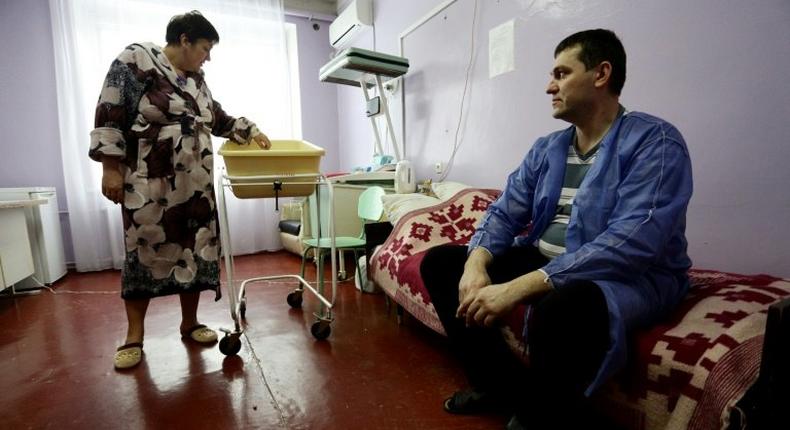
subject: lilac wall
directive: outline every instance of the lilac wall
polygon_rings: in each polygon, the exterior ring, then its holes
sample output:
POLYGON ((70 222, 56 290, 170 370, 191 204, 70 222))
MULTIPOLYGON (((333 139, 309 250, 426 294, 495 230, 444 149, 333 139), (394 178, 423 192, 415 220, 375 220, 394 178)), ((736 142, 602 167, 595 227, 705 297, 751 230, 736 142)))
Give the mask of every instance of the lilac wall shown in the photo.
POLYGON ((295 24, 297 28, 298 50, 300 77, 300 87, 303 139, 322 147, 326 150, 326 154, 321 163, 322 172, 332 172, 337 170, 339 157, 338 142, 337 86, 320 82, 318 78, 320 67, 330 60, 330 56, 333 50, 329 43, 328 29, 330 23, 316 20, 311 21, 306 18, 291 16, 287 16, 286 21, 295 24), (313 24, 318 24, 319 30, 313 30, 313 24))
MULTIPOLYGON (((629 56, 628 78, 621 102, 630 109, 649 112, 675 123, 686 138, 694 164, 695 194, 688 213, 690 252, 696 267, 742 272, 790 276, 790 230, 785 227, 790 215, 790 170, 785 167, 790 155, 788 120, 790 116, 790 87, 781 80, 782 71, 790 69, 790 1, 766 0, 758 6, 735 0, 666 1, 584 0, 479 1, 475 22, 477 53, 474 58, 460 148, 448 179, 483 186, 500 187, 536 138, 567 124, 551 119, 549 97, 544 93, 554 45, 571 32, 592 27, 613 28, 622 38, 629 56), (516 72, 488 78, 488 33, 491 28, 516 17, 516 72)), ((436 178, 432 171, 433 163, 449 159, 470 50, 474 0, 460 0, 405 39, 405 54, 412 66, 406 80, 407 153, 421 178, 436 178)), ((442 1, 402 0, 375 0, 375 32, 359 42, 359 46, 386 52, 397 54, 398 34, 442 1)), ((370 149, 370 126, 361 114, 358 94, 351 88, 338 92, 341 169, 363 162, 370 149)))
POLYGON ((48 0, 0 1, 0 49, 0 112, 2 116, 0 123, 0 187, 55 186, 60 197, 59 204, 62 210, 66 207, 64 195, 63 172, 60 153, 53 50, 48 0))
POLYGON ((48 0, 30 0, 26 1, 0 1, 0 55, 0 142, 0 187, 23 187, 38 186, 55 187, 57 192, 67 261, 73 261, 59 139, 53 47, 48 0))

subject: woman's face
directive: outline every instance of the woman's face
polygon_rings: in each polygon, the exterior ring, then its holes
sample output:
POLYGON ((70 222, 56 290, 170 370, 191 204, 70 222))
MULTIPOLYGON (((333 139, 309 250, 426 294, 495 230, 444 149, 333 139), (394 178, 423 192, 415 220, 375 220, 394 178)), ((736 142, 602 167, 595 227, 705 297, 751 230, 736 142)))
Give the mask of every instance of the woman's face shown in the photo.
POLYGON ((182 36, 182 41, 181 45, 184 53, 184 59, 182 67, 185 71, 198 72, 201 68, 204 62, 211 60, 210 56, 210 52, 213 47, 214 42, 202 38, 198 39, 193 43, 188 41, 185 36, 182 36))

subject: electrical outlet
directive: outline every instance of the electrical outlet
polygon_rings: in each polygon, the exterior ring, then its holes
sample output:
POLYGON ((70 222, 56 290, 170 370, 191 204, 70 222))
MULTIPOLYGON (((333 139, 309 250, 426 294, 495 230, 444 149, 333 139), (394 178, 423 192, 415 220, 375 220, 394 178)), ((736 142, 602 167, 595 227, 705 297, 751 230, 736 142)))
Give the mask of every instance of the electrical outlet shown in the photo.
POLYGON ((436 174, 442 174, 444 169, 444 164, 441 162, 436 162, 434 165, 434 170, 436 174))

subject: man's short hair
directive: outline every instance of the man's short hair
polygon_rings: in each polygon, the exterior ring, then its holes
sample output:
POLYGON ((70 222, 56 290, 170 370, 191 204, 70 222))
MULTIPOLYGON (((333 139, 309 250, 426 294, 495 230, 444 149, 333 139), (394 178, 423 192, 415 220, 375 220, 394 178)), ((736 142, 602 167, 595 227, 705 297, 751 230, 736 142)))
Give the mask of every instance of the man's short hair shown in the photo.
POLYGON ((610 30, 602 29, 594 29, 578 32, 567 37, 558 44, 554 53, 555 57, 565 50, 577 46, 581 48, 577 58, 585 65, 587 71, 604 61, 608 61, 612 66, 612 71, 609 83, 609 90, 616 95, 620 95, 626 78, 626 55, 623 45, 615 33, 610 30))
POLYGON ((178 44, 180 36, 185 33, 188 42, 193 43, 199 39, 206 39, 215 43, 219 42, 219 36, 214 26, 197 10, 185 13, 185 14, 173 16, 169 22, 166 31, 166 42, 169 44, 178 44))

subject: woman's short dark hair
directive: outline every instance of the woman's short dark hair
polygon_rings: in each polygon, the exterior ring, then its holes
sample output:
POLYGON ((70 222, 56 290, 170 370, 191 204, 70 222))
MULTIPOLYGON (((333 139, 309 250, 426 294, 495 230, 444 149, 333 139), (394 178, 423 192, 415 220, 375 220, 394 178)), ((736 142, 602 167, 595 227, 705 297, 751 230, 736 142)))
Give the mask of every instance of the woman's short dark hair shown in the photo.
POLYGON ((206 39, 215 43, 219 42, 219 36, 213 25, 197 10, 192 11, 181 15, 177 15, 171 18, 168 24, 166 32, 166 42, 169 44, 178 44, 181 35, 184 34, 189 42, 193 43, 199 39, 206 39))
POLYGON ((577 46, 581 48, 577 59, 585 65, 587 70, 597 66, 604 61, 608 61, 613 66, 609 83, 609 89, 613 94, 620 95, 626 78, 626 55, 623 45, 614 32, 604 29, 594 29, 575 33, 567 37, 558 44, 554 52, 555 57, 565 50, 577 46))

